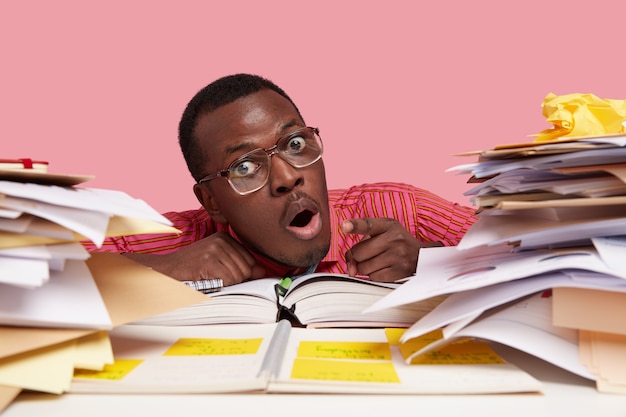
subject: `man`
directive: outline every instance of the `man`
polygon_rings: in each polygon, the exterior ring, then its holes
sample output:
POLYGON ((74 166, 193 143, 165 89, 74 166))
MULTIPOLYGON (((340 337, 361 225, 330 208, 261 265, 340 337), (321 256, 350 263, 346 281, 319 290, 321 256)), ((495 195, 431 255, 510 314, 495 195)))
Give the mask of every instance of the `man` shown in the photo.
POLYGON ((221 278, 225 286, 263 277, 292 276, 312 271, 345 273, 366 276, 375 281, 390 282, 412 275, 416 270, 419 248, 428 246, 455 245, 475 219, 473 209, 448 202, 427 191, 407 185, 387 183, 366 185, 345 190, 327 191, 322 154, 323 146, 318 129, 307 125, 295 104, 284 91, 267 79, 255 75, 237 74, 220 78, 199 91, 187 105, 179 125, 179 142, 190 172, 196 181, 194 192, 204 209, 166 215, 182 233, 178 236, 133 236, 108 239, 102 249, 125 252, 128 257, 179 280, 221 278))

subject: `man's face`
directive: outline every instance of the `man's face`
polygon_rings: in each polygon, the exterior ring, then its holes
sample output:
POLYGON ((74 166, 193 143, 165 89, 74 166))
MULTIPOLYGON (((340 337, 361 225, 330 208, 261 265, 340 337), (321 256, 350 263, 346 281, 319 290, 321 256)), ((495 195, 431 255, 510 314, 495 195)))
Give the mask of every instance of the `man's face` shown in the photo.
MULTIPOLYGON (((287 266, 307 267, 320 261, 328 250, 330 239, 330 226, 327 189, 322 159, 305 168, 294 168, 276 153, 271 159, 268 183, 259 190, 247 195, 239 195, 231 187, 225 178, 218 178, 196 186, 196 193, 204 206, 217 221, 228 223, 246 246, 287 266)), ((205 175, 224 169, 239 156, 258 148, 269 148, 275 145, 279 138, 305 126, 293 105, 285 98, 270 90, 262 90, 199 117, 194 134, 203 149, 207 162, 205 175)))

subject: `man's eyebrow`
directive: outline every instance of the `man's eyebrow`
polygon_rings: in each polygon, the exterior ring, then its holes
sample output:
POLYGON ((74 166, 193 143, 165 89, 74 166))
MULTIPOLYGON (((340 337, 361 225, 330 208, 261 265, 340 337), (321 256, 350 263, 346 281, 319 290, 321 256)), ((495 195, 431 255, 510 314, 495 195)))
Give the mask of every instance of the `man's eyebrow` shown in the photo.
MULTIPOLYGON (((253 146, 253 142, 248 141, 240 143, 231 145, 225 148, 225 153, 227 156, 232 154, 237 153, 243 150, 249 150, 256 149, 259 147, 253 146)), ((293 119, 283 124, 280 128, 281 136, 287 133, 286 131, 291 128, 299 124, 298 120, 293 119)))
POLYGON ((293 119, 287 122, 288 123, 283 124, 280 130, 283 132, 288 129, 297 125, 298 125, 298 121, 295 119, 293 119))
POLYGON ((228 156, 241 151, 244 150, 255 148, 256 149, 251 142, 247 141, 248 142, 243 142, 241 143, 228 146, 225 150, 225 154, 228 156))

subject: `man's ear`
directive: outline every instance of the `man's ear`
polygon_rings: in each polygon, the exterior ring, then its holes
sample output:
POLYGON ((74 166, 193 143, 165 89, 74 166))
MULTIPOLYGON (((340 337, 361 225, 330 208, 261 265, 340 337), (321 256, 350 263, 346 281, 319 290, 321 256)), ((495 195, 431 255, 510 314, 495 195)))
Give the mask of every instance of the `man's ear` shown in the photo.
POLYGON ((208 186, 201 184, 194 184, 194 193, 200 203, 211 217, 215 221, 221 224, 226 224, 227 221, 223 214, 212 193, 208 190, 208 186))

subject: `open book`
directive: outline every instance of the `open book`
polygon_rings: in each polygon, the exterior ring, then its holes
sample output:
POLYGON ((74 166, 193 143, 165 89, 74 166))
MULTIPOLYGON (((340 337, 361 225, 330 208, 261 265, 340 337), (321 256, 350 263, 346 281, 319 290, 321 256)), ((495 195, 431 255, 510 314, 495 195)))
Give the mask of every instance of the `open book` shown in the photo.
POLYGON ((79 371, 75 373, 69 392, 82 393, 144 393, 149 394, 256 392, 405 394, 467 394, 541 391, 541 383, 522 370, 504 361, 486 344, 464 343, 456 352, 447 355, 445 364, 439 361, 408 365, 398 341, 404 329, 381 328, 317 329, 292 327, 286 319, 277 323, 200 326, 157 326, 125 325, 114 328, 110 333, 115 362, 101 371, 79 371))
POLYGON ((286 290, 281 284, 282 280, 275 278, 260 279, 222 288, 220 292, 211 293, 204 302, 145 319, 135 324, 169 325, 227 324, 232 323, 273 323, 285 318, 297 326, 318 327, 408 327, 436 306, 444 297, 438 297, 366 314, 362 311, 390 293, 401 284, 379 283, 340 274, 314 273, 296 278, 286 290))

